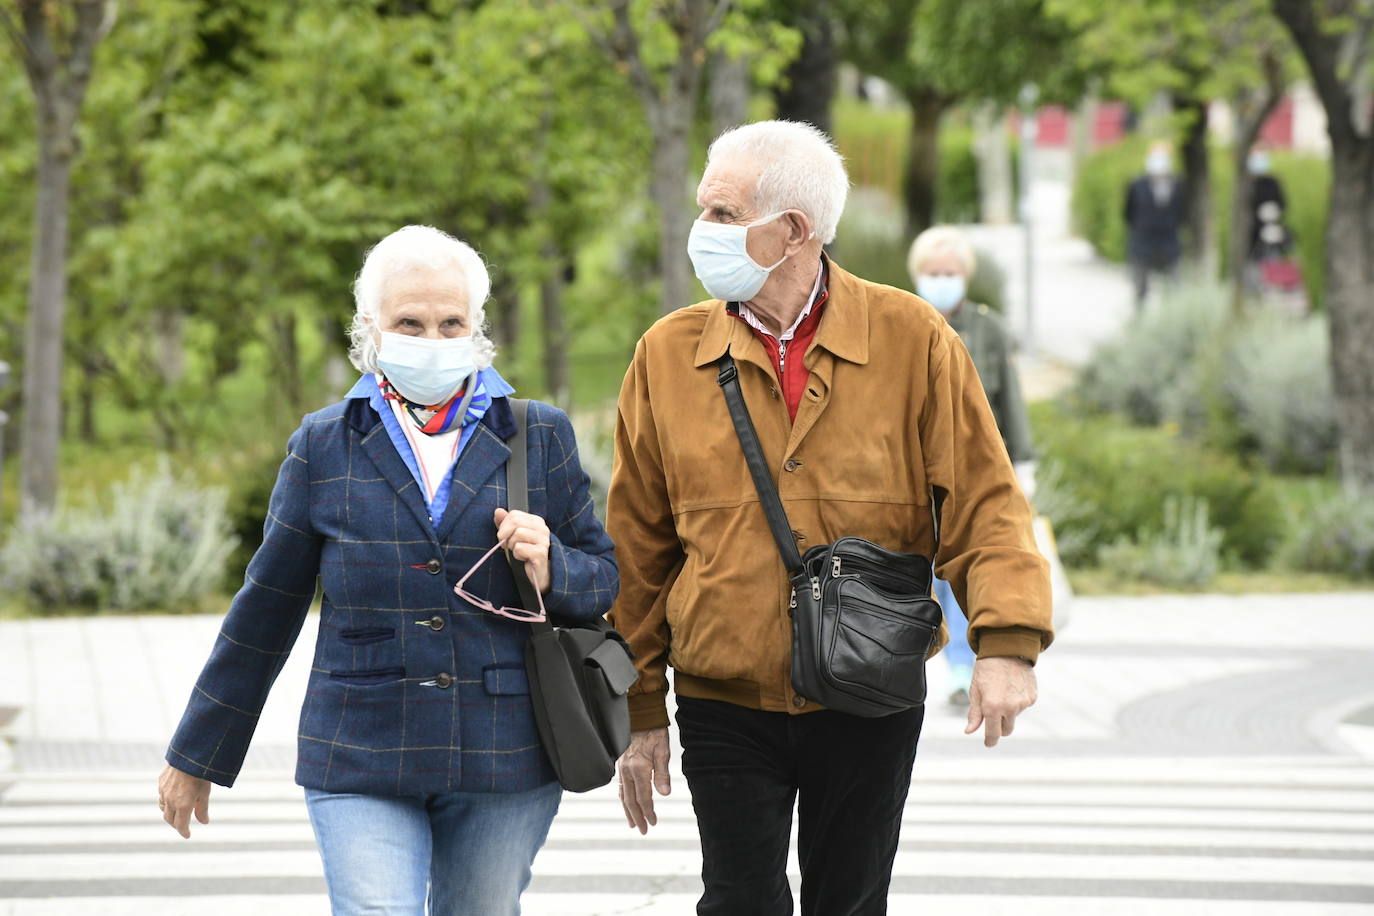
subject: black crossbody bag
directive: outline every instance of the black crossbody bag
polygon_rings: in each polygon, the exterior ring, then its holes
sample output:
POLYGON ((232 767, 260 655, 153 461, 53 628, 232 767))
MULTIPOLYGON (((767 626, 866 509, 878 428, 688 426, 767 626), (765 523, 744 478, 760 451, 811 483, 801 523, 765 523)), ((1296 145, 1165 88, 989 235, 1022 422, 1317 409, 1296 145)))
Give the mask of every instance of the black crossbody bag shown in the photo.
MULTIPOLYGON (((629 745, 630 729, 627 692, 638 676, 627 641, 602 617, 582 623, 557 626, 547 620, 530 624, 533 631, 525 649, 525 663, 536 725, 543 747, 564 789, 582 793, 607 784, 614 775, 616 761, 629 745)), ((507 466, 508 509, 528 512, 527 445, 527 400, 510 399, 517 425, 507 466)), ((523 605, 531 612, 540 606, 524 564, 506 552, 523 605)))
POLYGON ((931 596, 932 563, 922 555, 894 552, 859 537, 846 537, 800 554, 740 388, 736 364, 728 352, 718 363, 718 377, 745 459, 792 586, 790 605, 793 635, 791 680, 795 692, 829 709, 864 717, 878 717, 923 705, 926 694, 925 661, 942 619, 941 608, 931 596))

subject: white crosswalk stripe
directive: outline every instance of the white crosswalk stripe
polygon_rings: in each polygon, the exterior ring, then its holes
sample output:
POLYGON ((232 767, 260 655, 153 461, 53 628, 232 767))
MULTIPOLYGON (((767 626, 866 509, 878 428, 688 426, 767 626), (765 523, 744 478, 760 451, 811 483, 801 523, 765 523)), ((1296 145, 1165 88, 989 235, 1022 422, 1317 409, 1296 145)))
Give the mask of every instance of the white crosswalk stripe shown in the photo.
MULTIPOLYGON (((893 914, 1202 914, 1274 916, 1374 913, 1374 768, 1353 759, 1201 760, 1125 759, 921 760, 908 802, 890 899, 893 914)), ((286 773, 247 773, 236 789, 213 794, 210 826, 194 826, 191 842, 179 839, 158 819, 151 781, 144 772, 0 774, 0 916, 150 916, 238 914, 308 916, 328 913, 320 867, 300 792, 286 773)), ((677 773, 674 795, 657 801, 661 823, 645 838, 626 827, 612 788, 566 797, 523 903, 527 916, 692 913, 699 888, 699 848, 685 781, 677 773)))

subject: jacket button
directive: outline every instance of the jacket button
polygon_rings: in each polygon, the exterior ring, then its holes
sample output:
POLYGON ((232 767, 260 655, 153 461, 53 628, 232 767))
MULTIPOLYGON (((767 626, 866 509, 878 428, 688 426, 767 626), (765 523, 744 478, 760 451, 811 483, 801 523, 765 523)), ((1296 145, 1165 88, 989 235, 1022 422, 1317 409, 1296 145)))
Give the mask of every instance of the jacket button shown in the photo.
POLYGON ((432 630, 437 631, 442 630, 445 625, 445 620, 441 615, 436 615, 431 617, 427 624, 432 630))
POLYGON ((442 569, 442 562, 437 558, 431 558, 425 565, 425 569, 431 574, 436 575, 440 573, 442 569))
POLYGON ((794 539, 800 541, 806 540, 806 536, 801 532, 796 530, 792 530, 791 533, 794 539))
POLYGON ((771 385, 769 389, 770 397, 775 399, 779 396, 777 388, 771 385))
POLYGON ((447 673, 439 673, 434 680, 436 686, 440 688, 447 688, 452 685, 453 680, 452 676, 447 673))
POLYGON ((795 695, 792 700, 794 707, 800 708, 804 706, 806 702, 805 698, 799 695, 795 695))
POLYGON ((795 471, 803 465, 803 461, 793 458, 786 460, 784 467, 789 472, 795 471))

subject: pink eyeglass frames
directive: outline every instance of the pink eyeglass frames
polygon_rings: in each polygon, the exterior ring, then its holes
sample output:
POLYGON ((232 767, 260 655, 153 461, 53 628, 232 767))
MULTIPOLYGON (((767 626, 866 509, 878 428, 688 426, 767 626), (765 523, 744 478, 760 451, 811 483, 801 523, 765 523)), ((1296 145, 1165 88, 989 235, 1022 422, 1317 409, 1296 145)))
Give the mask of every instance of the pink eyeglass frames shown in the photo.
POLYGON ((499 541, 481 557, 474 565, 454 586, 454 591, 459 597, 480 609, 521 622, 537 623, 547 621, 547 616, 541 592, 535 589, 539 610, 537 614, 523 608, 497 607, 487 600, 467 591, 464 587, 466 582, 501 546, 499 541))

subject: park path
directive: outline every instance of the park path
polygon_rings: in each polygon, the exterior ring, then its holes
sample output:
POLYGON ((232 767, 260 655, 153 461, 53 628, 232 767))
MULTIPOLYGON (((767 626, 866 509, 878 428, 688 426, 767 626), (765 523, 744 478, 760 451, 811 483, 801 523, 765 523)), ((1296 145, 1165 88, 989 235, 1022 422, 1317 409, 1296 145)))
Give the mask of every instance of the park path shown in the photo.
MULTIPOLYGON (((990 751, 961 733, 961 714, 941 704, 943 665, 931 664, 932 690, 890 898, 893 914, 1313 914, 1374 914, 1374 593, 1303 596, 1080 598, 1071 621, 1040 667, 1041 699, 1002 747, 990 751)), ((215 617, 90 617, 0 622, 0 706, 17 711, 3 728, 9 763, 0 770, 0 916, 238 914, 306 916, 328 912, 320 869, 299 789, 290 782, 295 713, 303 695, 314 632, 308 624, 271 698, 241 783, 212 797, 212 823, 184 842, 159 821, 154 800, 160 752, 219 624, 215 617)), ((644 838, 625 828, 612 789, 566 798, 524 903, 531 916, 690 913, 698 888, 699 853, 686 786, 679 773, 659 826, 644 838)))

